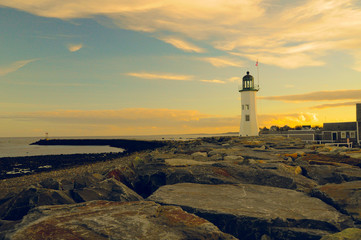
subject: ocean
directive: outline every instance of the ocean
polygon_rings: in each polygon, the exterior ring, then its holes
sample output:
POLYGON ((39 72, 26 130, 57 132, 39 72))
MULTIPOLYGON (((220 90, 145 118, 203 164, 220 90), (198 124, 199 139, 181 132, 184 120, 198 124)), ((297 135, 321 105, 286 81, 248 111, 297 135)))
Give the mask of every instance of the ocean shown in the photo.
MULTIPOLYGON (((32 143, 45 138, 41 137, 16 137, 12 138, 0 138, 0 158, 5 157, 37 156, 44 155, 76 154, 104 153, 115 152, 115 153, 124 151, 123 149, 106 146, 51 146, 29 145, 32 143)), ((200 137, 219 136, 234 136, 238 134, 230 133, 228 134, 200 134, 178 135, 158 135, 136 136, 101 136, 87 137, 52 137, 48 139, 124 139, 147 140, 185 140, 192 139, 200 137)))

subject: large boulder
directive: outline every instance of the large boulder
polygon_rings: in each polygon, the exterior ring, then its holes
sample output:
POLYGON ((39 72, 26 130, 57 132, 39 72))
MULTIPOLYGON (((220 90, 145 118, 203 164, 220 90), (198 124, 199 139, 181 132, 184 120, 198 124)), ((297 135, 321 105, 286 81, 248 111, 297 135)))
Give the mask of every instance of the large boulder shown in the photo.
POLYGON ((29 210, 38 206, 49 205, 70 204, 95 200, 124 201, 136 201, 143 200, 143 198, 125 185, 114 178, 107 179, 97 183, 95 179, 84 176, 83 177, 79 176, 75 182, 64 179, 59 181, 52 180, 48 179, 21 191, 17 194, 11 194, 0 201, 0 219, 7 220, 18 220, 28 213, 29 210), (71 187, 67 188, 63 188, 66 186, 65 182, 72 182, 71 187), (89 179, 93 179, 90 182, 89 179))
POLYGON ((37 206, 49 205, 68 204, 75 203, 75 201, 62 191, 50 189, 41 188, 35 187, 30 187, 22 191, 6 201, 0 207, 0 218, 6 220, 18 220, 28 213, 29 210, 37 206))
POLYGON ((333 234, 322 237, 321 240, 357 240, 361 239, 361 229, 357 228, 349 228, 337 233, 333 234))
POLYGON ((122 203, 105 201, 94 201, 90 202, 69 205, 49 206, 38 207, 32 210, 14 230, 6 235, 5 239, 19 240, 28 239, 38 240, 47 239, 88 239, 92 240, 121 239, 125 240, 144 239, 151 239, 155 240, 160 239, 199 239, 230 240, 236 238, 222 232, 215 226, 206 220, 184 211, 181 208, 173 206, 162 206, 153 202, 140 201, 138 202, 126 202, 122 203))
POLYGON ((346 213, 352 216, 356 222, 356 223, 361 224, 361 181, 351 181, 353 182, 348 182, 340 184, 327 184, 316 188, 312 191, 312 195, 319 198, 325 202, 333 206, 338 209, 342 212, 346 213))
POLYGON ((124 201, 136 201, 143 200, 143 198, 132 190, 130 189, 122 183, 117 180, 113 178, 110 178, 98 183, 93 186, 80 189, 75 189, 71 192, 73 199, 77 202, 83 202, 95 200, 102 200, 119 201, 123 202, 124 201))
POLYGON ((310 178, 319 183, 317 184, 323 185, 329 183, 341 183, 351 181, 357 181, 361 180, 361 169, 357 167, 345 166, 322 165, 309 165, 307 166, 302 166, 305 170, 305 175, 310 178))
POLYGON ((273 169, 264 169, 256 165, 245 165, 229 162, 210 163, 206 162, 200 165, 196 164, 194 160, 173 160, 165 160, 166 164, 144 164, 137 167, 134 178, 131 181, 131 185, 134 190, 143 197, 147 197, 161 186, 165 185, 188 182, 189 183, 214 184, 230 184, 247 183, 261 185, 265 185, 283 188, 293 189, 297 188, 296 182, 291 175, 278 172, 273 169))
POLYGON ((168 185, 160 188, 147 199, 163 204, 180 206, 185 210, 208 220, 218 226, 221 230, 241 239, 273 239, 318 239, 325 235, 336 232, 348 227, 353 226, 353 222, 349 217, 342 214, 332 207, 326 204, 319 199, 310 197, 302 193, 292 190, 272 187, 247 184, 229 185, 213 185, 182 183, 183 184, 168 185))

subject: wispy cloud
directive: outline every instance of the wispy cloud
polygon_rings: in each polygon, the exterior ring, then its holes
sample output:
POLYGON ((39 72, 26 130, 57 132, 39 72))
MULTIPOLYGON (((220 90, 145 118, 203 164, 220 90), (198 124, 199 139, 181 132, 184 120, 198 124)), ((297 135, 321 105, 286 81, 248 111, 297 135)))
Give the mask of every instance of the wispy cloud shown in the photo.
POLYGON ((209 57, 207 58, 197 58, 200 60, 208 62, 214 66, 217 67, 230 67, 228 66, 236 67, 240 67, 244 66, 244 63, 241 61, 228 58, 222 57, 209 57))
POLYGON ((361 89, 357 89, 359 90, 346 90, 324 91, 320 91, 301 94, 290 95, 276 96, 262 96, 258 97, 258 99, 269 100, 273 100, 289 102, 300 102, 319 101, 340 100, 354 100, 361 99, 361 89))
POLYGON ((240 77, 232 77, 228 79, 228 81, 233 82, 238 82, 242 80, 242 78, 240 77))
POLYGON ((149 1, 145 0, 123 1, 106 0, 102 1, 94 0, 80 0, 71 2, 52 0, 42 1, 30 0, 26 1, 14 0, 2 0, 0 5, 17 9, 41 16, 65 19, 90 17, 102 15, 112 19, 115 24, 121 28, 130 30, 147 32, 155 36, 169 33, 170 37, 164 36, 163 40, 182 50, 197 52, 205 51, 197 46, 198 41, 223 51, 254 60, 256 55, 263 64, 275 65, 284 68, 297 68, 307 66, 320 66, 326 64, 326 56, 336 50, 353 56, 355 60, 351 67, 356 70, 361 71, 361 54, 359 50, 361 43, 361 7, 356 0, 319 0, 287 1, 287 4, 282 4, 277 0, 236 0, 232 1, 216 0, 212 1, 196 0, 179 0, 167 1, 159 0, 149 1), (190 39, 188 42, 181 39, 190 39))
POLYGON ((69 44, 68 46, 68 50, 71 52, 75 52, 80 50, 83 46, 82 44, 69 44))
POLYGON ((324 109, 329 108, 340 107, 355 106, 357 102, 358 103, 361 103, 361 96, 359 101, 348 102, 334 103, 318 105, 311 107, 313 109, 324 109))
POLYGON ((139 78, 148 79, 157 79, 170 80, 174 80, 189 81, 193 79, 193 76, 187 75, 177 75, 166 73, 150 73, 142 72, 138 73, 132 72, 134 73, 126 73, 126 75, 139 78))
POLYGON ((223 84, 227 83, 225 81, 221 80, 214 79, 212 80, 201 80, 199 81, 210 83, 223 84))
MULTIPOLYGON (((161 109, 133 108, 128 109, 112 110, 65 110, 49 111, 23 112, 3 114, 0 115, 0 120, 9 119, 16 125, 21 121, 34 122, 33 126, 39 125, 39 129, 45 129, 53 135, 59 134, 72 135, 132 135, 139 134, 143 135, 148 134, 173 134, 200 133, 202 132, 211 133, 237 131, 239 120, 237 117, 227 117, 205 114, 195 110, 161 109)), ((45 131, 39 131, 40 135, 45 131)))
POLYGON ((4 76, 10 73, 14 72, 28 64, 37 60, 39 59, 28 59, 30 60, 25 60, 17 61, 6 66, 0 66, 0 76, 4 76))
POLYGON ((159 39, 163 41, 172 45, 177 48, 187 52, 192 52, 201 53, 205 52, 205 49, 203 49, 191 43, 181 39, 173 37, 160 37, 159 39))

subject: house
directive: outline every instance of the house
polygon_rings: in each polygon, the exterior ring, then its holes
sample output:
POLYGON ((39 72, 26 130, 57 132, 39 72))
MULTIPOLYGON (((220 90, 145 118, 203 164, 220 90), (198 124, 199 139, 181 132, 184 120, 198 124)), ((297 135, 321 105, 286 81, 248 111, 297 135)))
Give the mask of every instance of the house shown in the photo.
POLYGON ((347 143, 357 144, 361 145, 361 103, 356 103, 356 122, 344 122, 328 123, 324 123, 322 129, 313 129, 309 127, 304 127, 300 130, 291 130, 281 131, 280 128, 276 128, 276 126, 271 127, 270 131, 261 131, 259 135, 270 134, 275 134, 284 136, 289 137, 296 137, 308 142, 331 143, 347 143))

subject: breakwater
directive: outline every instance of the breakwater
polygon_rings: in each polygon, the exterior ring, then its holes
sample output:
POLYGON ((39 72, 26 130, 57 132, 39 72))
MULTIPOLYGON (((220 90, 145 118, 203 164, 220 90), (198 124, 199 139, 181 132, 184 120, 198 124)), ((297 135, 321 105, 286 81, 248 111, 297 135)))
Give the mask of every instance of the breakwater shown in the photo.
POLYGON ((36 142, 32 143, 32 145, 61 145, 66 146, 64 145, 79 146, 107 146, 125 149, 125 153, 131 153, 136 151, 149 150, 164 146, 166 142, 158 141, 144 141, 138 140, 116 139, 53 139, 51 140, 40 140, 36 142))
POLYGON ((159 141, 146 141, 119 139, 56 139, 52 140, 42 140, 32 143, 32 145, 63 146, 109 146, 119 148, 119 152, 105 153, 77 154, 44 155, 40 156, 7 157, 0 158, 0 179, 12 178, 41 172, 62 169, 70 167, 93 163, 101 161, 106 161, 115 159, 138 151, 151 150, 164 146, 166 143, 159 141))

